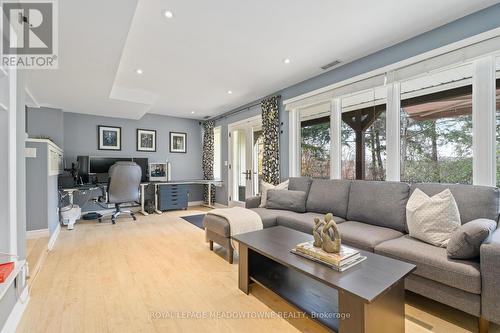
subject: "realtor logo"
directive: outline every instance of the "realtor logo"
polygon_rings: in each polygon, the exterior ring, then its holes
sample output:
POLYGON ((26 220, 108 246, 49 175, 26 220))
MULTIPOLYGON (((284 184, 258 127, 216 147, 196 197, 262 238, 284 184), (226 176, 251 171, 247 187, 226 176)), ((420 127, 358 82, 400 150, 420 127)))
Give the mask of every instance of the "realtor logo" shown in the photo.
POLYGON ((1 65, 5 67, 12 67, 26 69, 57 69, 58 61, 57 50, 58 52, 57 15, 57 4, 55 0, 1 0, 2 14, 2 24, 1 24, 3 32, 2 45, 1 49, 2 53, 1 65))

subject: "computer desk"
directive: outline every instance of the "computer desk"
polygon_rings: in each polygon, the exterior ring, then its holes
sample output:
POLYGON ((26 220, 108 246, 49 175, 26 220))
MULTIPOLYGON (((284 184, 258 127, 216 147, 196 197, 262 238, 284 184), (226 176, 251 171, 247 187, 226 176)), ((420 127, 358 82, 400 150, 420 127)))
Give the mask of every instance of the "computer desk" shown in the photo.
POLYGON ((203 205, 212 208, 214 208, 211 198, 211 185, 217 186, 219 187, 222 186, 222 181, 218 180, 183 180, 179 181, 169 181, 149 182, 145 182, 140 184, 141 192, 141 208, 140 213, 145 216, 149 215, 145 210, 145 188, 150 185, 154 185, 155 209, 155 213, 162 214, 162 212, 158 208, 158 187, 162 185, 210 185, 208 188, 208 204, 203 205))

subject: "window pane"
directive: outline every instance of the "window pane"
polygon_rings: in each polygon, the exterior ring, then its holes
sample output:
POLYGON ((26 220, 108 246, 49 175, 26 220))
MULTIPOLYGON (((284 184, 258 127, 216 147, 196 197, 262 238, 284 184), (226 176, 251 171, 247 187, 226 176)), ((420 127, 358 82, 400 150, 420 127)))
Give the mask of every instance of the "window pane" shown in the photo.
POLYGON ((386 122, 385 118, 386 106, 386 88, 380 87, 352 95, 343 97, 342 100, 342 118, 341 133, 342 155, 342 167, 341 174, 343 179, 385 180, 386 168, 386 122))
POLYGON ((260 193, 260 186, 262 178, 263 165, 264 147, 264 140, 263 131, 254 129, 253 134, 253 159, 254 167, 253 165, 254 174, 253 178, 255 195, 260 193))
POLYGON ((472 184, 472 86, 471 82, 472 72, 471 64, 436 73, 432 73, 403 82, 401 88, 401 180, 409 182, 435 182, 472 184))
POLYGON ((329 104, 325 104, 316 107, 301 111, 300 117, 301 119, 301 175, 316 178, 330 179, 330 117, 329 104))

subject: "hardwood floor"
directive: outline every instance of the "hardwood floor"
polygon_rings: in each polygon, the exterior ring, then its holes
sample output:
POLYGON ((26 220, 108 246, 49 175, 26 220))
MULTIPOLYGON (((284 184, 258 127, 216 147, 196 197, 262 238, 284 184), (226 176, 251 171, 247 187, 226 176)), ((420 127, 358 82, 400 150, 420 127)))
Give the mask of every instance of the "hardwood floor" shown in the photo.
MULTIPOLYGON (((327 332, 324 328, 306 318, 290 318, 291 314, 300 317, 295 310, 275 295, 257 286, 252 287, 252 294, 247 296, 238 289, 237 276, 237 264, 229 265, 225 260, 223 250, 215 244, 215 252, 210 252, 202 230, 183 220, 179 216, 199 213, 205 209, 196 208, 186 211, 166 213, 161 215, 139 216, 137 222, 124 218, 114 225, 106 221, 101 224, 90 222, 78 222, 73 231, 62 229, 54 250, 49 253, 31 289, 31 299, 18 328, 18 332, 229 332, 327 332), (218 320, 213 316, 226 317, 218 320)), ((418 296, 409 293, 406 308, 406 332, 477 332, 477 323, 474 317, 418 296)), ((491 325, 490 333, 500 333, 498 326, 491 325)))
POLYGON ((31 286, 46 258, 48 254, 48 247, 49 237, 47 236, 45 237, 40 237, 27 240, 27 259, 28 267, 30 268, 28 280, 28 284, 31 286))

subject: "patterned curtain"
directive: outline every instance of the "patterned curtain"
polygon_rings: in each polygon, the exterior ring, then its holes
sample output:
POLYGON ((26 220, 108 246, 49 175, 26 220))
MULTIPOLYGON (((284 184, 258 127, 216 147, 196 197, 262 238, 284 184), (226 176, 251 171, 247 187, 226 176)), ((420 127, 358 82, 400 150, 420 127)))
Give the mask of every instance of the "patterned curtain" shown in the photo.
MULTIPOLYGON (((215 122, 210 120, 203 123, 203 128, 204 132, 203 139, 203 147, 202 166, 204 179, 210 179, 210 180, 214 178, 213 170, 214 160, 214 130, 215 122)), ((204 202, 208 205, 208 185, 204 185, 204 202)), ((214 203, 215 201, 215 186, 211 185, 211 202, 214 203)))
POLYGON ((275 96, 266 99, 261 102, 262 116, 262 124, 264 141, 263 172, 263 180, 274 185, 280 184, 279 145, 279 109, 278 111, 279 96, 275 96))

